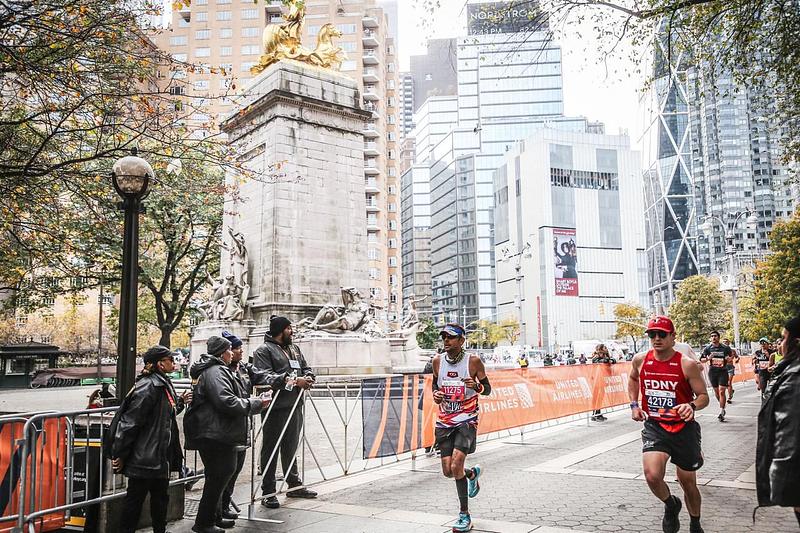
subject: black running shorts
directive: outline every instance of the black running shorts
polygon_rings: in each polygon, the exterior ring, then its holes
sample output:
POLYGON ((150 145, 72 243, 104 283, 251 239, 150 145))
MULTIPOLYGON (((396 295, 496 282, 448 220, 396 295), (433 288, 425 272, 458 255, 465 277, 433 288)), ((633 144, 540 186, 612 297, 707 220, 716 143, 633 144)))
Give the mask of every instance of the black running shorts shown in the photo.
POLYGON ((472 425, 465 424, 451 428, 435 428, 436 445, 440 451, 442 457, 452 456, 453 450, 457 449, 466 454, 474 453, 476 449, 477 433, 477 427, 472 425))
POLYGON ((704 460, 701 448, 701 432, 699 424, 693 421, 686 424, 682 430, 676 433, 671 433, 667 431, 657 422, 650 420, 645 420, 642 432, 643 452, 650 452, 654 451, 667 453, 670 457, 673 464, 685 471, 695 471, 702 467, 704 460))
POLYGON ((727 371, 724 367, 722 368, 710 368, 708 372, 709 379, 710 383, 713 388, 723 387, 727 387, 729 382, 729 376, 727 371))

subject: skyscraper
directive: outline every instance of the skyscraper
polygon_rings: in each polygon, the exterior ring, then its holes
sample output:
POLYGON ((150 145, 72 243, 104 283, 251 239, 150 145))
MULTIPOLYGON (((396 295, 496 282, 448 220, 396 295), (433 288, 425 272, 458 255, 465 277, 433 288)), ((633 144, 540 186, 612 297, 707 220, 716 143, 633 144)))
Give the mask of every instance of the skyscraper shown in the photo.
POLYGON ((457 97, 430 97, 437 106, 453 105, 455 113, 435 115, 422 109, 415 115, 416 165, 426 165, 430 182, 432 313, 437 322, 456 320, 468 323, 480 318, 493 318, 495 314, 493 187, 494 172, 504 162, 504 155, 515 143, 545 126, 583 132, 589 127, 586 119, 563 117, 563 109, 560 48, 550 38, 535 6, 522 6, 515 2, 491 2, 468 5, 468 36, 457 39, 457 97))
MULTIPOLYGON (((367 224, 370 295, 374 303, 384 310, 386 319, 395 320, 400 310, 399 204, 398 117, 399 111, 396 49, 386 13, 376 0, 328 1, 307 2, 303 42, 312 48, 323 23, 334 23, 343 35, 336 43, 350 56, 342 65, 341 72, 361 83, 364 108, 372 112, 372 119, 364 124, 364 192, 367 202, 367 224)), ((279 0, 268 0, 262 4, 232 4, 232 0, 193 0, 191 5, 173 12, 170 28, 153 37, 157 44, 187 64, 187 68, 172 74, 172 91, 176 96, 191 95, 204 98, 204 110, 192 116, 189 125, 198 136, 214 133, 220 120, 236 109, 236 93, 253 79, 250 70, 262 53, 262 34, 267 23, 282 23, 283 3, 279 0)))
POLYGON ((645 171, 645 212, 649 290, 653 308, 661 312, 674 301, 676 287, 680 281, 694 274, 724 273, 727 267, 725 234, 732 236, 735 259, 739 264, 751 264, 766 252, 769 243, 768 234, 775 220, 790 216, 794 210, 797 195, 789 183, 789 169, 780 163, 780 141, 773 136, 781 129, 768 119, 769 97, 734 82, 730 73, 715 70, 706 65, 698 67, 692 57, 676 46, 667 54, 666 33, 654 41, 654 82, 650 97, 652 122, 645 140, 645 161, 650 161, 645 171), (711 239, 698 230, 708 215, 718 217, 722 224, 715 219, 711 239), (755 213, 757 220, 755 229, 747 226, 746 217, 735 215, 748 212, 755 213))

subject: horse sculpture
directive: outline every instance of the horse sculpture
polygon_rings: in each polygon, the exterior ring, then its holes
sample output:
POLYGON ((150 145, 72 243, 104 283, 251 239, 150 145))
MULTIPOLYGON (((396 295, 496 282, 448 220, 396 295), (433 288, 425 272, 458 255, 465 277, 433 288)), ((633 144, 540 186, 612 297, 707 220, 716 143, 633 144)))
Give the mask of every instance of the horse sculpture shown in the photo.
POLYGON ((266 27, 263 34, 263 44, 264 54, 259 58, 259 63, 251 68, 251 73, 257 75, 269 66, 283 59, 291 59, 307 63, 324 68, 340 69, 342 63, 347 57, 342 49, 333 45, 332 38, 341 37, 342 33, 332 24, 328 23, 321 27, 317 37, 317 47, 312 51, 302 46, 300 38, 303 25, 304 8, 293 5, 289 13, 285 18, 285 22, 280 24, 271 24, 266 27))

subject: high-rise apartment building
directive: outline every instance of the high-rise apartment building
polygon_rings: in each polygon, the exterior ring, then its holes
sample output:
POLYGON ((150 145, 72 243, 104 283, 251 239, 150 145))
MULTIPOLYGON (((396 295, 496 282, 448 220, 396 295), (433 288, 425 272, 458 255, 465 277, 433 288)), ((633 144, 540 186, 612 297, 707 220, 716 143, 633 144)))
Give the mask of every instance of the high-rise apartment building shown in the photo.
POLYGON ((401 137, 407 137, 414 128, 413 118, 414 108, 414 101, 413 78, 410 72, 400 73, 400 96, 401 100, 400 123, 401 137))
POLYGON ((781 145, 774 135, 781 130, 771 123, 765 108, 769 106, 769 97, 737 84, 727 72, 713 71, 708 65, 700 69, 688 54, 673 47, 672 54, 667 54, 666 35, 655 41, 655 84, 650 96, 651 113, 654 118, 646 140, 645 207, 649 292, 654 310, 663 310, 674 301, 675 289, 680 281, 693 274, 724 273, 728 267, 725 235, 731 236, 738 264, 751 264, 766 252, 769 244, 768 234, 775 220, 787 217, 793 213, 797 199, 796 192, 789 184, 789 169, 780 163, 781 145), (722 220, 713 222, 713 234, 709 239, 698 228, 709 214, 722 220), (750 227, 745 216, 736 216, 749 211, 756 214, 756 227, 750 227))
MULTIPOLYGON (((303 41, 306 46, 313 47, 322 24, 333 23, 344 35, 335 42, 348 56, 341 69, 342 73, 360 82, 363 96, 363 108, 372 112, 372 118, 364 124, 364 193, 366 197, 370 297, 373 303, 384 310, 386 320, 395 322, 401 310, 399 204, 399 97, 396 49, 386 13, 377 0, 307 0, 303 41)), ((200 135, 214 131, 221 118, 236 109, 236 93, 253 79, 250 70, 262 53, 262 35, 267 23, 282 23, 283 3, 279 0, 271 0, 255 4, 238 0, 193 0, 191 4, 173 13, 171 27, 154 38, 161 48, 169 51, 178 59, 187 62, 187 70, 174 74, 172 92, 177 95, 189 94, 205 98, 203 111, 193 114, 189 125, 200 135)))

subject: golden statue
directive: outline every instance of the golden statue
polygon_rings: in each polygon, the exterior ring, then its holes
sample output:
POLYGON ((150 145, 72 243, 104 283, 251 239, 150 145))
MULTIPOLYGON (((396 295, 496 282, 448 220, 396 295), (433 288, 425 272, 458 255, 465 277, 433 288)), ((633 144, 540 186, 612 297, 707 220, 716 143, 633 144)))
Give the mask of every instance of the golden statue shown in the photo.
POLYGON ((263 33, 263 47, 264 53, 259 59, 259 63, 251 68, 251 73, 255 75, 260 73, 269 66, 283 59, 290 59, 307 63, 324 68, 339 70, 342 63, 347 57, 344 51, 333 44, 332 39, 341 37, 342 33, 332 24, 328 23, 320 28, 317 38, 317 46, 313 51, 302 46, 301 40, 305 14, 305 5, 303 0, 290 0, 289 5, 289 12, 284 17, 285 22, 278 24, 268 24, 263 33))

